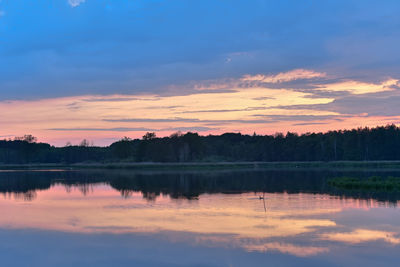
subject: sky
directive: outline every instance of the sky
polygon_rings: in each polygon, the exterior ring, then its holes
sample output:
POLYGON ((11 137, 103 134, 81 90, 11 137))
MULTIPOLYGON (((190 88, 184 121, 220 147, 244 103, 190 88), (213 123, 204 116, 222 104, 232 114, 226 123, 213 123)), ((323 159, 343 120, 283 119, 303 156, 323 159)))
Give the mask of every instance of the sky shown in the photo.
POLYGON ((84 138, 91 140, 96 145, 107 145, 124 137, 139 138, 149 131, 156 132, 158 136, 167 136, 175 132, 197 132, 202 135, 238 132, 245 134, 271 134, 289 131, 303 133, 400 123, 400 6, 399 0, 291 0, 267 1, 203 0, 199 1, 123 0, 0 0, 0 139, 29 134, 37 136, 40 141, 63 147, 68 141, 76 145, 84 138))

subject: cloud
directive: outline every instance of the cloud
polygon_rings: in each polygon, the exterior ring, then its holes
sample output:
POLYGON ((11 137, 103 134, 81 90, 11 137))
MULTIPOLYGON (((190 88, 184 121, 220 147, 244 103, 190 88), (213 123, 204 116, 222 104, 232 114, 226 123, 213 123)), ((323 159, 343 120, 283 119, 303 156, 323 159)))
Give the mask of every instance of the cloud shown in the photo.
POLYGON ((400 92, 394 94, 386 95, 378 94, 356 95, 352 95, 336 99, 330 103, 322 104, 298 105, 282 105, 271 107, 272 108, 291 110, 303 110, 326 111, 335 112, 349 116, 351 115, 378 116, 400 116, 400 92))
POLYGON ((399 80, 395 79, 387 79, 380 83, 371 83, 363 82, 352 80, 343 81, 335 83, 317 85, 319 90, 331 92, 349 92, 356 95, 361 94, 390 91, 394 90, 398 84, 399 80))
POLYGON ((330 120, 335 120, 340 121, 344 117, 346 117, 346 115, 269 115, 255 114, 254 117, 258 117, 267 118, 276 121, 311 121, 330 120))
POLYGON ((258 101, 267 100, 273 100, 277 98, 271 97, 256 97, 254 98, 252 99, 254 100, 258 100, 256 101, 260 100, 258 101))
POLYGON ((135 122, 144 123, 165 123, 169 122, 192 123, 203 123, 209 125, 233 124, 237 123, 252 124, 263 124, 277 122, 277 120, 270 120, 275 116, 263 116, 268 119, 235 119, 217 120, 190 118, 171 118, 167 119, 159 118, 145 118, 147 119, 139 118, 134 118, 112 119, 105 119, 102 121, 113 122, 130 122, 137 123, 135 122))
POLYGON ((204 127, 200 126, 198 127, 175 127, 163 128, 155 129, 157 128, 132 127, 134 128, 129 127, 125 127, 105 128, 54 128, 48 129, 46 130, 55 131, 84 131, 105 132, 159 132, 179 131, 184 132, 191 131, 200 132, 204 132, 214 130, 219 130, 215 128, 204 127))
POLYGON ((172 127, 170 128, 166 128, 158 130, 159 131, 173 131, 190 132, 205 132, 214 130, 218 130, 218 128, 200 127, 172 127))
MULTIPOLYGON (((248 89, 258 89, 261 95, 262 89, 266 92, 273 90, 286 90, 308 94, 304 97, 316 99, 323 98, 329 98, 333 99, 350 95, 359 95, 388 92, 396 90, 400 87, 398 79, 387 77, 380 81, 370 82, 342 77, 334 77, 334 75, 329 75, 325 72, 320 72, 313 70, 295 69, 290 71, 267 75, 263 74, 251 75, 245 75, 240 78, 223 78, 211 80, 194 82, 194 81, 184 85, 170 87, 171 91, 169 93, 172 95, 182 95, 207 94, 212 93, 216 94, 231 93, 237 93, 248 89)), ((278 98, 274 94, 268 93, 271 95, 263 95, 252 98, 253 100, 257 101, 270 100, 266 103, 272 102, 278 98)), ((230 110, 234 112, 240 110, 230 110)))
POLYGON ((273 120, 268 120, 270 119, 263 120, 265 119, 260 120, 248 119, 237 119, 235 120, 202 120, 201 122, 205 123, 207 125, 221 125, 248 124, 269 124, 278 122, 279 121, 273 120))
POLYGON ((245 76, 240 80, 250 82, 242 84, 238 83, 238 87, 256 87, 272 89, 287 89, 295 91, 311 93, 310 97, 332 97, 343 96, 349 94, 358 95, 371 93, 392 91, 399 88, 399 79, 387 78, 380 82, 366 82, 353 79, 339 78, 325 78, 327 77, 326 73, 321 73, 314 71, 308 71, 304 73, 298 70, 294 70, 288 72, 267 76, 261 74, 253 76, 245 76))
POLYGON ((157 97, 149 98, 131 97, 93 97, 91 98, 83 99, 83 101, 88 102, 118 102, 135 101, 156 101, 160 99, 157 97))
POLYGON ((111 122, 116 122, 149 123, 165 123, 169 122, 184 123, 201 123, 207 125, 215 125, 238 124, 268 124, 275 123, 283 121, 291 121, 295 122, 298 121, 307 123, 298 123, 293 125, 301 126, 299 125, 327 124, 324 122, 319 121, 329 120, 341 121, 348 116, 346 115, 270 115, 254 114, 253 117, 259 117, 263 119, 235 119, 217 120, 219 119, 212 120, 208 119, 186 118, 171 118, 167 119, 159 118, 151 118, 145 119, 141 118, 119 119, 105 119, 102 121, 111 122), (314 121, 318 121, 320 122, 312 122, 314 121))
POLYGON ((68 4, 72 7, 76 7, 80 5, 86 1, 87 0, 68 0, 68 4))
POLYGON ((262 110, 269 109, 266 107, 247 107, 249 108, 235 109, 207 109, 201 110, 183 111, 179 112, 185 114, 202 113, 225 113, 230 112, 247 111, 251 111, 262 110))
POLYGON ((315 125, 325 125, 329 123, 325 122, 306 122, 304 123, 296 123, 292 125, 295 126, 300 126, 315 125))
POLYGON ((0 17, 1 17, 5 16, 5 12, 2 10, 0 10, 0 17))
POLYGON ((186 118, 182 118, 176 117, 178 118, 165 118, 167 119, 161 118, 137 118, 117 119, 103 119, 103 121, 112 122, 147 122, 154 123, 159 122, 157 123, 168 122, 198 122, 201 120, 197 119, 186 118))
MULTIPOLYGON (((301 0, 292 4, 290 10, 280 1, 268 6, 262 1, 248 5, 247 1, 224 2, 208 0, 194 1, 182 6, 180 2, 170 1, 160 5, 157 1, 107 1, 111 9, 104 8, 104 1, 85 2, 92 7, 75 13, 71 20, 71 7, 77 7, 83 0, 64 0, 64 8, 41 1, 30 1, 22 11, 17 1, 7 1, 7 15, 18 14, 18 19, 11 19, 1 33, 3 41, 0 53, 3 65, 0 71, 0 99, 20 99, 85 95, 139 94, 144 93, 166 94, 170 85, 184 85, 192 81, 202 81, 225 78, 239 79, 248 74, 242 83, 262 83, 273 82, 278 85, 295 81, 313 81, 323 79, 325 73, 338 77, 356 79, 364 82, 398 75, 400 29, 395 18, 399 10, 395 3, 388 3, 388 8, 371 3, 355 4, 354 10, 348 11, 346 0, 340 0, 328 5, 323 2, 305 7, 301 0), (210 10, 206 24, 199 11, 210 10), (366 27, 354 18, 365 18, 365 22, 374 27, 366 27), (311 18, 305 10, 312 12, 316 15, 311 18), (163 22, 153 18, 155 13, 163 22), (323 30, 334 27, 335 31, 323 30), (233 59, 227 64, 226 58, 233 59), (138 15, 133 20, 132 14, 138 15)), ((185 94, 193 88, 187 88, 174 93, 185 94)))
POLYGON ((136 128, 123 127, 120 127, 116 128, 51 128, 46 130, 57 131, 101 131, 120 132, 134 132, 139 131, 137 132, 148 131, 157 131, 156 129, 148 128, 140 128, 142 127, 136 128))
POLYGON ((300 69, 296 69, 291 71, 278 73, 279 74, 269 75, 265 75, 261 74, 255 75, 246 75, 240 80, 247 82, 251 82, 272 83, 277 83, 288 82, 296 80, 303 80, 320 78, 324 78, 326 77, 326 73, 318 72, 312 70, 300 69))

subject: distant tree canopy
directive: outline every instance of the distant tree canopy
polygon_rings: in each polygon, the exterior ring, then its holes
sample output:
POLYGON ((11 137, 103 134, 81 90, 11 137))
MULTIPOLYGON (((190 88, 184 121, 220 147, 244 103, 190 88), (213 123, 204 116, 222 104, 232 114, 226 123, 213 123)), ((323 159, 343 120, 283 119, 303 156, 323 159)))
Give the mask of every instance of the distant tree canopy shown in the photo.
POLYGON ((189 132, 185 134, 179 132, 167 137, 158 138, 155 133, 146 133, 142 139, 131 139, 126 137, 107 147, 100 147, 90 146, 87 140, 82 141, 79 146, 68 145, 60 148, 41 143, 36 143, 36 138, 30 135, 12 140, 6 140, 0 141, 0 163, 8 164, 31 163, 54 163, 103 162, 121 161, 132 162, 183 162, 206 161, 325 161, 348 160, 352 161, 377 160, 400 160, 400 128, 393 125, 369 128, 361 128, 349 130, 330 131, 326 133, 308 133, 300 135, 293 133, 269 135, 243 135, 239 133, 227 133, 220 135, 201 136, 196 133, 189 132))
POLYGON ((148 132, 143 136, 143 140, 151 140, 156 138, 156 134, 153 132, 148 132))
POLYGON ((33 143, 37 142, 37 138, 32 135, 28 134, 29 135, 25 135, 21 137, 15 137, 14 141, 15 140, 18 141, 24 141, 28 143, 33 143))

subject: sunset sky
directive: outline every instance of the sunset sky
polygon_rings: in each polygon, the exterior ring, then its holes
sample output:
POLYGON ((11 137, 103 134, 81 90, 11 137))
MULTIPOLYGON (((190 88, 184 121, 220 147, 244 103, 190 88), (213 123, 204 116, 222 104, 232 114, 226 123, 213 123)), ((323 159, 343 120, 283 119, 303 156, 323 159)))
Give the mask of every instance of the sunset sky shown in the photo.
POLYGON ((193 131, 203 135, 231 132, 266 134, 291 131, 300 133, 400 123, 400 2, 396 0, 317 0, 241 1, 225 0, 177 1, 145 0, 40 0, 36 1, 0 0, 0 139, 29 134, 37 136, 40 141, 63 147, 68 141, 76 145, 84 138, 91 140, 97 145, 107 145, 125 136, 139 139, 146 131, 154 131, 159 136, 165 136, 177 131, 193 131))

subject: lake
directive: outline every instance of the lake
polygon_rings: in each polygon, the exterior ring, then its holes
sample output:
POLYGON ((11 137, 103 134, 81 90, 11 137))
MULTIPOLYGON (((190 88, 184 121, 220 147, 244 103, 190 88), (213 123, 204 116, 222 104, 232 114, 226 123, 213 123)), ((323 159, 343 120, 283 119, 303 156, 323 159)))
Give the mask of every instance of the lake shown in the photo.
POLYGON ((348 191, 328 186, 329 179, 345 175, 355 177, 366 178, 373 175, 400 175, 396 173, 370 170, 363 171, 281 170, 255 170, 182 172, 166 171, 108 171, 104 170, 84 171, 43 170, 39 171, 0 171, 0 266, 269 266, 397 266, 400 259, 400 194, 396 192, 374 192, 348 191))

